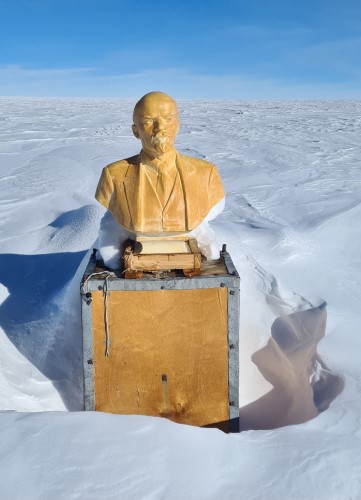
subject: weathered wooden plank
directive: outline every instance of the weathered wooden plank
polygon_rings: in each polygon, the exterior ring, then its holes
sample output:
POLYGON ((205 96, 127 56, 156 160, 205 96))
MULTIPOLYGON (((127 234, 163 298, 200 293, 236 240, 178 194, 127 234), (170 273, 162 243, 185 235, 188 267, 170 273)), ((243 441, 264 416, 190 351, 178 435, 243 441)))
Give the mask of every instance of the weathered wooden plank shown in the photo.
POLYGON ((168 253, 142 253, 144 252, 138 253, 132 251, 131 247, 126 248, 124 255, 125 271, 135 271, 139 270, 144 271, 172 270, 176 269, 189 270, 199 270, 201 267, 201 255, 196 240, 190 238, 187 242, 181 241, 173 241, 157 242, 158 246, 161 246, 162 242, 167 248, 172 243, 181 244, 185 245, 187 252, 177 253, 170 252, 168 253))

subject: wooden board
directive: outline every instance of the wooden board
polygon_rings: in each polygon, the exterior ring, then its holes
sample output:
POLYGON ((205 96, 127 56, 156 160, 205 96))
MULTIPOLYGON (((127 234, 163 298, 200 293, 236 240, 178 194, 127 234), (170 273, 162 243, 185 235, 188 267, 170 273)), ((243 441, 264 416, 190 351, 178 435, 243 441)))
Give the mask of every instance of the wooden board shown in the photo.
POLYGON ((164 233, 161 237, 157 236, 154 236, 136 235, 136 241, 142 242, 147 241, 152 241, 159 240, 160 238, 164 241, 188 241, 189 239, 189 234, 187 233, 164 233))
POLYGON ((93 292, 94 389, 96 410, 124 414, 140 414, 166 417, 177 422, 201 426, 229 420, 228 381, 227 300, 227 288, 214 288, 210 289, 138 291, 112 291, 108 298, 108 319, 110 343, 109 357, 105 356, 104 302, 103 292, 93 292))
POLYGON ((201 253, 198 247, 196 240, 192 238, 186 241, 175 241, 163 240, 160 238, 156 240, 141 243, 145 246, 140 253, 134 252, 130 244, 125 250, 123 257, 125 271, 165 271, 177 269, 186 270, 200 270, 201 266, 201 253), (147 246, 151 248, 153 244, 152 252, 147 253, 147 246), (156 247, 161 248, 160 252, 153 251, 156 247), (172 246, 177 252, 170 251, 172 246))
POLYGON ((131 257, 127 262, 126 269, 132 270, 149 271, 163 270, 180 269, 189 269, 200 268, 200 258, 198 258, 192 253, 181 253, 179 254, 142 254, 132 255, 131 257))
POLYGON ((186 241, 180 240, 152 240, 150 241, 142 241, 142 249, 140 254, 178 254, 183 253, 187 254, 191 253, 190 247, 186 241))

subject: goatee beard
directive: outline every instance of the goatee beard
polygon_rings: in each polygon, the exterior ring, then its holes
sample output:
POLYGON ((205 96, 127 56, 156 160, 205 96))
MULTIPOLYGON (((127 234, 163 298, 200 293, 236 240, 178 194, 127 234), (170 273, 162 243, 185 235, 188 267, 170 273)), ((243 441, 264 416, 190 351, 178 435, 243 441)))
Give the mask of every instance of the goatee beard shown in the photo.
POLYGON ((167 152, 169 148, 168 143, 157 143, 153 145, 157 151, 161 153, 165 153, 167 152))
POLYGON ((170 148, 170 146, 169 137, 165 136, 154 136, 156 137, 152 137, 151 141, 154 148, 157 152, 162 153, 166 153, 170 148))

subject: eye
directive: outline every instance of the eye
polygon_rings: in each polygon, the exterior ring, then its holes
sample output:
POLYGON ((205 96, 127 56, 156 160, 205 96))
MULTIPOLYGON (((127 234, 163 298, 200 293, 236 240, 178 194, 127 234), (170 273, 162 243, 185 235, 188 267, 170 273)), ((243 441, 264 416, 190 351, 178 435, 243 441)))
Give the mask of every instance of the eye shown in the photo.
POLYGON ((153 123, 153 119, 149 119, 151 118, 147 119, 146 119, 142 121, 142 124, 145 125, 152 125, 153 123))

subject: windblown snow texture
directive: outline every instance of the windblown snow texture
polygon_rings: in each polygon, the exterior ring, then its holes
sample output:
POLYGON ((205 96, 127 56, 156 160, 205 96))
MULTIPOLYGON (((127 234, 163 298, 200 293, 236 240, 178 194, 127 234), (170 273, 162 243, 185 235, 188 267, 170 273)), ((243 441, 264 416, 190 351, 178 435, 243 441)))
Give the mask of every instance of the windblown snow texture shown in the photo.
POLYGON ((95 245, 103 210, 94 199, 94 191, 103 165, 138 152, 139 144, 132 135, 130 119, 134 102, 129 100, 92 100, 0 98, 0 232, 1 236, 0 293, 0 380, 1 498, 36 499, 162 498, 183 499, 255 498, 299 500, 361 498, 360 431, 361 397, 360 339, 361 201, 361 101, 252 101, 180 101, 182 127, 176 144, 181 153, 208 159, 218 165, 227 191, 226 211, 213 223, 220 244, 225 242, 241 275, 241 332, 246 332, 240 354, 241 382, 240 397, 244 410, 272 395, 273 383, 259 363, 259 350, 274 356, 274 341, 295 361, 297 336, 282 336, 285 329, 304 319, 302 313, 311 304, 317 307, 327 301, 328 314, 326 335, 318 344, 320 374, 328 370, 344 379, 344 391, 339 377, 334 379, 335 387, 325 386, 321 375, 314 394, 316 407, 321 401, 325 409, 336 393, 340 393, 325 412, 305 423, 270 430, 246 431, 238 435, 226 435, 216 429, 201 429, 178 425, 164 419, 63 411, 81 409, 82 391, 79 281, 88 257, 87 252, 95 245), (286 314, 291 321, 286 325, 282 319, 286 314))

